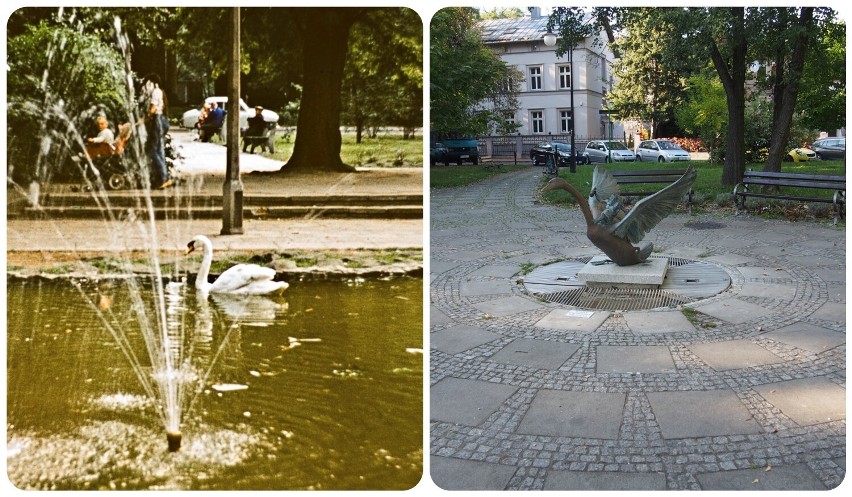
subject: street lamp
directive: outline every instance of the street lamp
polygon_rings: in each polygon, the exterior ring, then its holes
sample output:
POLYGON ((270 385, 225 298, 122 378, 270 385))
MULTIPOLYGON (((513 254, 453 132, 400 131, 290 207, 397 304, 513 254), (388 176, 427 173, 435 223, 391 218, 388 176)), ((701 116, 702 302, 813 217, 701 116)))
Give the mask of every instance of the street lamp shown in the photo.
MULTIPOLYGON (((570 48, 568 61, 569 63, 570 87, 569 85, 570 101, 570 116, 571 120, 570 137, 571 150, 569 155, 570 173, 576 173, 576 161, 575 128, 574 103, 574 89, 573 58, 573 47, 570 48)), ((551 47, 556 46, 557 36, 549 27, 542 40, 546 46, 551 47)))

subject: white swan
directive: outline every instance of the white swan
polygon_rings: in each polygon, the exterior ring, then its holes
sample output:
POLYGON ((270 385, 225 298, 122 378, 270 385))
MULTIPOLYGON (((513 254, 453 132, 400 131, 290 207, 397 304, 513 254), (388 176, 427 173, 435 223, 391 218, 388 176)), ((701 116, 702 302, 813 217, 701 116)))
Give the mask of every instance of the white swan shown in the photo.
POLYGON ((245 295, 263 295, 282 292, 290 286, 287 282, 273 280, 276 274, 275 270, 252 264, 238 264, 226 270, 212 283, 207 282, 213 257, 212 243, 206 236, 198 235, 187 244, 186 254, 193 252, 200 243, 203 249, 203 259, 197 276, 195 285, 198 290, 207 293, 219 293, 245 295))

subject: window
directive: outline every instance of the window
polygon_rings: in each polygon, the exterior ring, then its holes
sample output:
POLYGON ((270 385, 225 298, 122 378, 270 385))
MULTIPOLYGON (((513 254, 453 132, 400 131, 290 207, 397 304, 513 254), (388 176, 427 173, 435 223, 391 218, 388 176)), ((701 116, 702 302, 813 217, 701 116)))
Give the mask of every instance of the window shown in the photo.
POLYGON ((513 129, 515 124, 515 114, 512 112, 507 111, 503 113, 504 122, 506 123, 508 129, 513 129))
POLYGON ((530 91, 542 90, 542 66, 529 66, 529 87, 530 91))
POLYGON ((568 89, 571 87, 572 83, 571 67, 568 65, 558 65, 559 83, 559 89, 568 89))
POLYGON ((573 127, 572 110, 559 110, 560 122, 560 132, 565 133, 569 132, 573 127))
POLYGON ((534 111, 530 111, 530 118, 532 133, 536 134, 540 134, 544 133, 544 128, 543 111, 539 110, 534 111))

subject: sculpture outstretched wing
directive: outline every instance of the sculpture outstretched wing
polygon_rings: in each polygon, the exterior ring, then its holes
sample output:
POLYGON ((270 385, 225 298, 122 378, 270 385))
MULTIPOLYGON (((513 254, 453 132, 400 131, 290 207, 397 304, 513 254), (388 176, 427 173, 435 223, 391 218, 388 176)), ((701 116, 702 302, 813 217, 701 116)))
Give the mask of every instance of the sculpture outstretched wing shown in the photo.
POLYGON ((593 172, 592 187, 590 194, 589 202, 594 218, 598 218, 606 203, 613 193, 620 197, 619 188, 617 182, 609 170, 601 166, 596 166, 593 172))
POLYGON ((643 239, 647 232, 654 228, 660 221, 671 213, 691 187, 697 176, 695 169, 690 167, 679 179, 658 192, 639 201, 631 208, 623 219, 611 228, 611 233, 627 240, 632 243, 637 243, 643 239))

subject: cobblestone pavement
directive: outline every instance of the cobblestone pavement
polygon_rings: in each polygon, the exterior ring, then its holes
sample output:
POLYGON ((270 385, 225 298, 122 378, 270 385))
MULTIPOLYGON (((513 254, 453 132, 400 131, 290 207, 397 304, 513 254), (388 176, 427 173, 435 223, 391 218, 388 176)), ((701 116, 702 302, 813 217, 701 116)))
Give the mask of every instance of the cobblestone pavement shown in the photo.
POLYGON ((703 261, 729 274, 732 283, 724 292, 674 308, 628 311, 580 309, 543 300, 525 288, 522 274, 551 262, 594 255, 579 211, 539 204, 535 195, 542 179, 538 169, 526 169, 469 187, 430 192, 430 298, 430 471, 435 484, 446 489, 536 490, 828 489, 838 487, 845 474, 845 229, 809 222, 770 221, 748 216, 675 214, 663 220, 647 238, 655 244, 656 255, 703 261))

